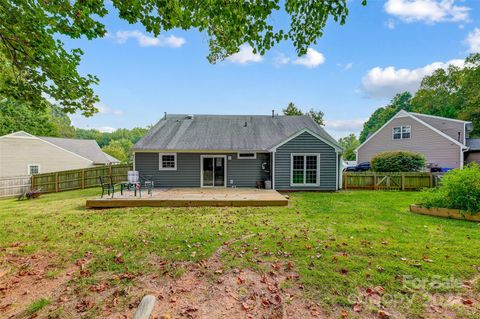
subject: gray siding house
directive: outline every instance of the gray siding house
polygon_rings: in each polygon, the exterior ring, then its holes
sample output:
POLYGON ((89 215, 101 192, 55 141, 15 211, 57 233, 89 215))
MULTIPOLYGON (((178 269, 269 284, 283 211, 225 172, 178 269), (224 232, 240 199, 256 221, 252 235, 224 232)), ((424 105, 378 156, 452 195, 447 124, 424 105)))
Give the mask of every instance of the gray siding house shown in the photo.
POLYGON ((133 147, 134 169, 139 171, 141 177, 154 180, 156 187, 256 187, 258 182, 270 181, 272 188, 279 190, 313 190, 336 191, 341 185, 341 159, 342 149, 334 139, 308 116, 188 115, 168 115, 161 120, 133 147))
POLYGON ((373 134, 362 144, 356 150, 358 162, 369 162, 376 154, 386 151, 405 150, 424 154, 428 167, 455 168, 461 168, 467 162, 476 160, 480 149, 480 144, 478 139, 469 139, 469 133, 472 129, 472 124, 471 122, 423 114, 408 112, 401 110, 389 121, 386 124, 373 134))

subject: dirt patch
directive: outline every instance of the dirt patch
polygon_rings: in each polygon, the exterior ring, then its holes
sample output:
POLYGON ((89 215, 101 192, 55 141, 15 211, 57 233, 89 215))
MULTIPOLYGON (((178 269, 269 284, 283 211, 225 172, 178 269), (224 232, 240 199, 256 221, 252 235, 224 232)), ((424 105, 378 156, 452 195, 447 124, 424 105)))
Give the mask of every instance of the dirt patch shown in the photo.
POLYGON ((3 256, 2 261, 2 266, 3 270, 0 270, 0 317, 5 318, 15 318, 20 316, 31 303, 41 298, 50 299, 57 294, 63 289, 63 285, 70 280, 77 269, 83 269, 84 265, 88 262, 88 258, 79 261, 75 264, 63 269, 58 269, 58 257, 53 254, 43 253, 39 253, 28 256, 23 256, 12 253, 3 256))

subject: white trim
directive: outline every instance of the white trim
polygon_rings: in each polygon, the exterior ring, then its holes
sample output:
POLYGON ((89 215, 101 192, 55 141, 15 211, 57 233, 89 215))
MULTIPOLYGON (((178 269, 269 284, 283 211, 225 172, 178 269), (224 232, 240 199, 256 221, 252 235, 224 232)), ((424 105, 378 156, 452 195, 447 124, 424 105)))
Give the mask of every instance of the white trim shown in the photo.
POLYGON ((177 169, 177 154, 175 153, 159 153, 159 171, 176 171, 177 169), (162 165, 162 156, 164 156, 165 155, 170 156, 174 156, 174 168, 163 168, 162 165))
POLYGON ((396 118, 405 117, 410 117, 418 122, 452 142, 464 149, 467 147, 463 144, 457 141, 444 133, 418 118, 410 113, 403 110, 400 110, 399 112, 388 121, 379 129, 368 138, 359 146, 354 150, 357 154, 357 162, 358 160, 358 150, 371 140, 374 137, 396 118))
POLYGON ((463 169, 464 165, 464 152, 461 148, 460 150, 460 168, 463 169))
POLYGON ((305 128, 292 135, 285 140, 274 146, 269 149, 269 151, 276 151, 277 149, 278 148, 292 140, 302 134, 306 132, 308 133, 332 147, 336 150, 341 152, 342 150, 341 148, 327 140, 322 137, 321 136, 306 128, 305 128))
POLYGON ((272 167, 271 169, 272 171, 272 189, 275 190, 275 152, 270 153, 272 154, 272 165, 271 163, 272 167))
POLYGON ((40 164, 28 164, 27 167, 27 175, 34 175, 30 173, 30 170, 31 166, 37 166, 38 168, 38 173, 36 174, 40 174, 41 172, 41 168, 40 164))
POLYGON ((237 159, 241 160, 245 160, 256 159, 257 157, 257 153, 255 152, 237 152, 237 159), (240 157, 241 154, 252 154, 255 156, 251 157, 240 157))
POLYGON ((226 188, 227 186, 227 155, 215 155, 205 154, 200 156, 200 187, 205 188, 217 188, 222 187, 226 188), (224 158, 224 186, 215 186, 214 183, 214 179, 213 182, 213 186, 204 186, 203 183, 204 183, 203 176, 203 159, 206 158, 224 158))
POLYGON ((432 115, 419 113, 413 112, 407 112, 409 113, 415 116, 415 115, 429 117, 429 118, 433 118, 442 120, 446 120, 455 122, 466 123, 473 123, 470 121, 466 121, 455 119, 443 117, 432 115))
POLYGON ((292 187, 313 186, 320 186, 320 153, 291 153, 290 156, 290 186, 292 187), (303 167, 304 175, 304 183, 300 184, 296 183, 293 183, 293 157, 296 156, 303 156, 304 158, 304 169, 303 167), (307 156, 314 156, 317 158, 316 179, 317 183, 306 183, 306 160, 307 156))

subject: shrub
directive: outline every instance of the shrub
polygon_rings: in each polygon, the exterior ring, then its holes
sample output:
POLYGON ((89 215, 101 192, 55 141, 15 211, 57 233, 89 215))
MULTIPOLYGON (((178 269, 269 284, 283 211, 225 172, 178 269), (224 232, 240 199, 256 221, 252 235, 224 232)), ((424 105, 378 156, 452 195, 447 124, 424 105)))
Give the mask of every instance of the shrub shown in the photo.
POLYGON ((371 161, 371 166, 374 171, 383 172, 409 172, 420 171, 424 169, 425 165, 425 158, 423 154, 419 153, 414 153, 407 151, 390 151, 376 154, 375 156, 371 161))
POLYGON ((458 209, 465 211, 471 214, 475 214, 480 212, 480 165, 474 163, 470 163, 462 169, 455 169, 448 172, 444 175, 438 188, 425 191, 422 195, 422 205, 429 207, 440 207, 458 209))

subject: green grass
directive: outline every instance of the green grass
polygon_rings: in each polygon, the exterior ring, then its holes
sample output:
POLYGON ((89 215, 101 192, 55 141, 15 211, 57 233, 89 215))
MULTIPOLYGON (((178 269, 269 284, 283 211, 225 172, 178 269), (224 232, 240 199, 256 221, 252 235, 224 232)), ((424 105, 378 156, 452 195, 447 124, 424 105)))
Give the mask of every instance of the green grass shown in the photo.
MULTIPOLYGON (((198 261, 208 258, 225 242, 237 239, 221 256, 226 267, 248 267, 262 272, 263 266, 257 261, 292 261, 304 284, 306 297, 316 300, 326 307, 350 306, 352 294, 358 294, 358 290, 382 285, 386 292, 411 295, 415 302, 400 304, 413 316, 420 316, 422 312, 421 298, 413 298, 415 291, 442 292, 455 292, 462 288, 453 285, 436 289, 427 285, 410 287, 400 280, 405 276, 424 282, 471 279, 477 272, 476 266, 480 257, 480 229, 476 223, 413 214, 408 211, 408 205, 417 202, 418 193, 406 192, 357 191, 333 193, 292 193, 290 207, 254 208, 140 208, 97 210, 85 210, 85 199, 97 195, 97 189, 45 195, 33 201, 0 200, 0 247, 8 247, 17 242, 21 242, 20 252, 27 255, 41 250, 53 252, 59 256, 57 263, 66 265, 81 257, 87 252, 93 252, 94 260, 88 267, 92 274, 130 272, 156 272, 147 262, 152 255, 171 261, 198 261), (115 263, 113 259, 119 252, 125 263, 115 263)), ((174 272, 172 276, 182 275, 174 272)))
POLYGON ((41 310, 47 306, 51 303, 50 300, 42 298, 37 300, 28 306, 27 311, 26 309, 26 314, 30 316, 41 310))

